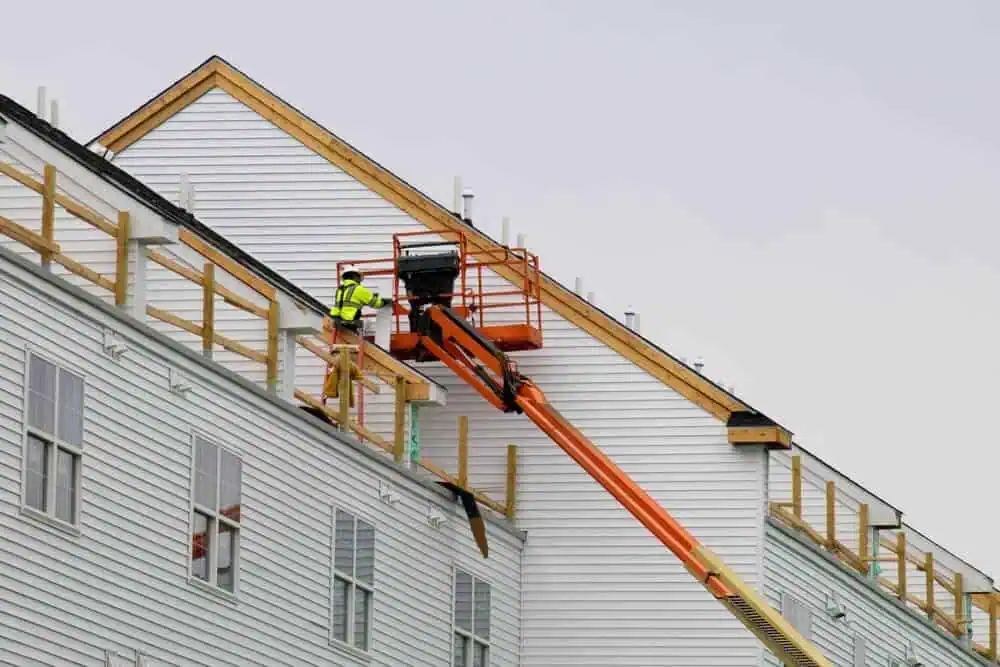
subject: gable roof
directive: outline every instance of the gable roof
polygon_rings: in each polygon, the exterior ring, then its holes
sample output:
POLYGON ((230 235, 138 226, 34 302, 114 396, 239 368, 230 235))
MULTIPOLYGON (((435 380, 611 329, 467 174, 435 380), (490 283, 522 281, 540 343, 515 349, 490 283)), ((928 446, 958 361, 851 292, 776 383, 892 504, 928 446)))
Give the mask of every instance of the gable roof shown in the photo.
MULTIPOLYGON (((192 233, 269 285, 281 291, 303 307, 326 317, 328 310, 326 305, 261 262, 235 244, 200 221, 188 211, 174 204, 119 167, 85 147, 61 130, 53 126, 7 96, 0 94, 0 116, 9 118, 114 186, 126 192, 165 219, 192 233)), ((427 388, 434 382, 425 373, 397 361, 383 349, 376 363, 389 364, 400 372, 405 372, 409 384, 419 386, 419 390, 410 389, 413 396, 424 399, 429 392, 427 388)))
MULTIPOLYGON (((121 152, 213 88, 220 88, 431 230, 463 232, 475 250, 500 249, 501 244, 483 232, 462 222, 456 215, 337 136, 218 56, 213 56, 93 140, 116 153, 121 152)), ((543 272, 541 294, 544 305, 606 345, 729 426, 729 439, 733 444, 752 443, 789 447, 792 433, 626 326, 611 315, 587 301, 543 272)), ((496 267, 497 273, 517 286, 523 285, 523 278, 513 267, 496 267)))

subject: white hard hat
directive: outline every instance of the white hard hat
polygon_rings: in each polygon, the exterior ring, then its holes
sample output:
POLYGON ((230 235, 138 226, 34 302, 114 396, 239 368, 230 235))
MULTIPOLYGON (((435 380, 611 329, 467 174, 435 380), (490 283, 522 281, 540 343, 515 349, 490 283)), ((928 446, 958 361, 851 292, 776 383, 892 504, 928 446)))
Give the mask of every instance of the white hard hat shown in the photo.
POLYGON ((354 264, 347 264, 342 268, 341 275, 345 275, 349 273, 355 273, 361 275, 360 269, 354 264))

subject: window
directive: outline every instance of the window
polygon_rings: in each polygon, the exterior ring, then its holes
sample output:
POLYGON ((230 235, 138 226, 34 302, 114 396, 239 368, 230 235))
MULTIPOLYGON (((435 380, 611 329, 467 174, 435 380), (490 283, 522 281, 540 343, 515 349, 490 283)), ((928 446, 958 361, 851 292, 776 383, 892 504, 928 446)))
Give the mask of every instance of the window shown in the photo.
POLYGON ((199 436, 194 436, 194 442, 191 565, 191 576, 227 592, 235 593, 237 588, 240 521, 241 515, 241 461, 237 456, 199 436))
POLYGON ((80 464, 82 453, 84 430, 84 382, 82 377, 66 370, 32 353, 28 355, 28 388, 26 400, 25 441, 24 446, 23 505, 67 524, 78 525, 79 514, 80 464))
POLYGON ((812 615, 809 609, 800 601, 787 593, 782 593, 782 613, 789 622, 806 638, 810 638, 811 632, 812 615))
POLYGON ((369 651, 371 647, 372 614, 374 586, 375 533, 373 525, 345 511, 336 509, 334 520, 333 590, 332 611, 332 636, 334 640, 354 647, 363 651, 369 651))
POLYGON ((489 584, 461 570, 455 569, 453 622, 454 628, 453 667, 487 667, 489 663, 491 595, 489 584))

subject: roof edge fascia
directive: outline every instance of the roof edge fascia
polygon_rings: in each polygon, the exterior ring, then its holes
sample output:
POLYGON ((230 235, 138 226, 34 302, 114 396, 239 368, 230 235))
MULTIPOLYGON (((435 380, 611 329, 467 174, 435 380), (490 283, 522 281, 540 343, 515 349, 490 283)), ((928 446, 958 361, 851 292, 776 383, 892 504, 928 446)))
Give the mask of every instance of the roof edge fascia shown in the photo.
MULTIPOLYGON (((470 227, 445 208, 250 78, 219 56, 213 56, 94 140, 118 154, 216 86, 222 89, 433 231, 463 232, 476 249, 500 248, 500 244, 480 230, 470 227)), ((609 314, 586 301, 551 277, 542 274, 542 302, 552 310, 610 347, 664 384, 726 424, 731 444, 789 448, 792 432, 771 420, 630 329, 609 314), (756 430, 748 430, 748 416, 756 430)), ((516 269, 498 266, 497 273, 518 286, 524 281, 516 269)))

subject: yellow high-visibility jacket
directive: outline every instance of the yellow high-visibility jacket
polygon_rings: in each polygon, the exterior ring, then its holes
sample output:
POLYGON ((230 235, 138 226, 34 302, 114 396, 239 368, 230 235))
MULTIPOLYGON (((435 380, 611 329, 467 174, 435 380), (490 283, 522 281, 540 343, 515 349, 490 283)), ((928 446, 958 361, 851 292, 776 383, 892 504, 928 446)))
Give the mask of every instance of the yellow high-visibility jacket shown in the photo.
POLYGON ((329 310, 331 317, 349 322, 357 320, 360 316, 362 306, 368 306, 378 309, 386 305, 385 301, 377 292, 373 292, 354 280, 344 280, 337 290, 333 307, 329 310))

